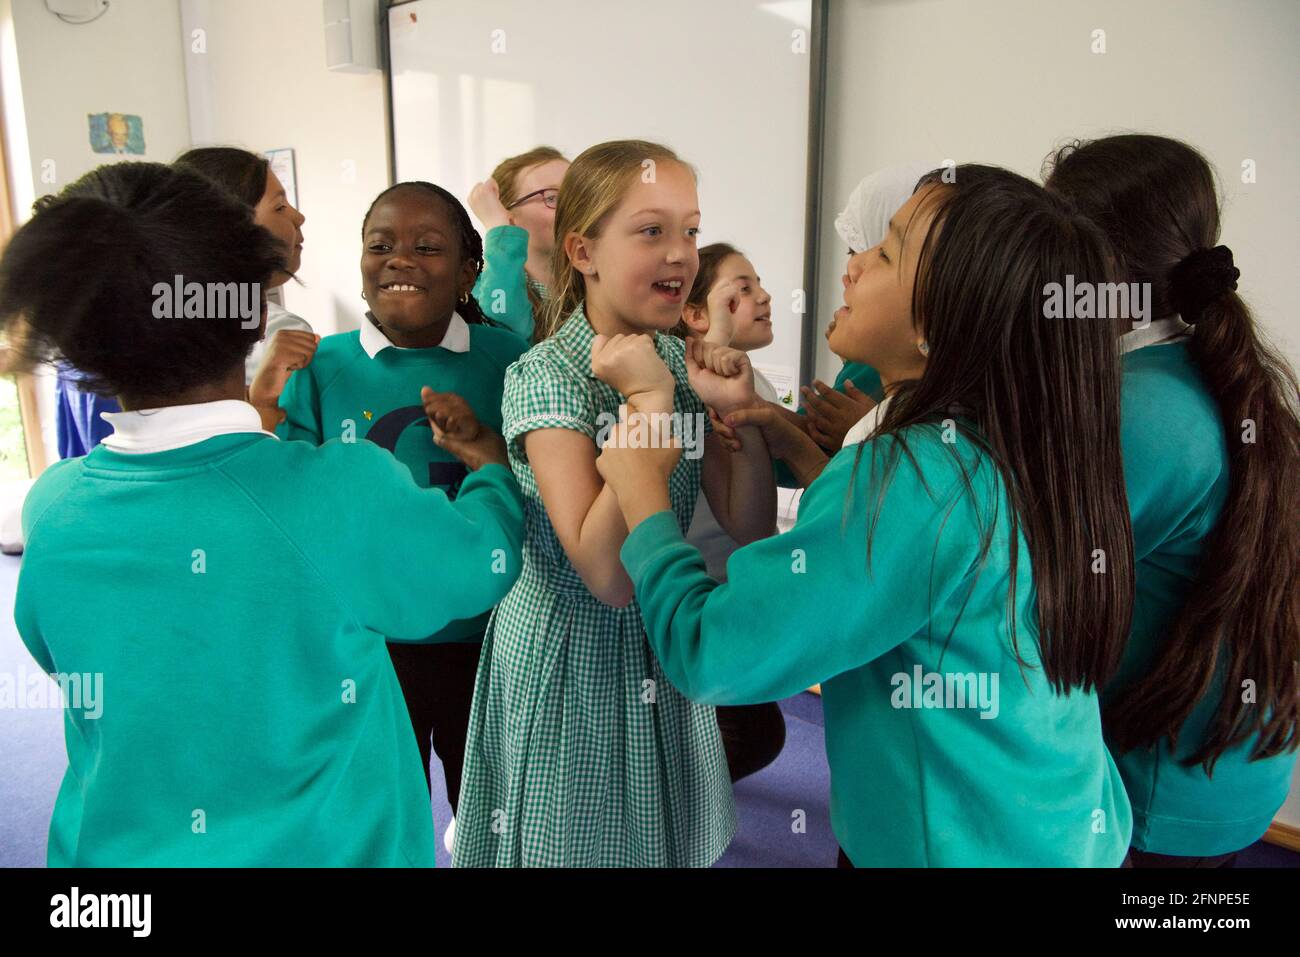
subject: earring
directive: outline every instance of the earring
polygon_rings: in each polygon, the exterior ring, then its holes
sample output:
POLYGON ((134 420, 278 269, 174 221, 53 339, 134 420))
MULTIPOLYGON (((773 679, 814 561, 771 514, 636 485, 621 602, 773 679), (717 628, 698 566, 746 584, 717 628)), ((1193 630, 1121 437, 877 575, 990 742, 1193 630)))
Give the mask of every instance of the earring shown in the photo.
POLYGON ((364 291, 364 290, 360 293, 362 300, 366 300, 366 295, 364 291))
POLYGON ((463 293, 459 300, 460 304, 466 304, 469 299, 469 293, 463 293))
POLYGON ((917 348, 923 356, 928 357, 930 352, 930 348, 927 341, 923 340, 918 343, 917 348))

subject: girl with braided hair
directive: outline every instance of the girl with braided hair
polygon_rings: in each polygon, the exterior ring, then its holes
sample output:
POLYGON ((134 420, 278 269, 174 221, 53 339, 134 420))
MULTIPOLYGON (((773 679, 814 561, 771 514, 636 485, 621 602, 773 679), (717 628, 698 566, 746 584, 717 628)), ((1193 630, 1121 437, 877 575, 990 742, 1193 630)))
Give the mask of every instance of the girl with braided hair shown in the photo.
MULTIPOLYGON (((431 183, 412 181, 398 184, 380 193, 363 218, 362 293, 370 307, 360 329, 323 338, 310 364, 291 376, 279 401, 286 419, 276 431, 282 438, 304 440, 319 445, 336 437, 345 442, 368 440, 388 450, 408 467, 419 486, 443 488, 453 499, 466 475, 465 466, 433 442, 421 397, 435 392, 461 395, 484 426, 499 432, 505 371, 528 347, 514 334, 488 321, 471 292, 482 268, 482 240, 454 195, 431 183)), ((479 650, 488 615, 454 622, 417 642, 389 642, 389 649, 407 704, 427 779, 431 749, 440 756, 453 813, 457 808, 465 740, 479 650)))

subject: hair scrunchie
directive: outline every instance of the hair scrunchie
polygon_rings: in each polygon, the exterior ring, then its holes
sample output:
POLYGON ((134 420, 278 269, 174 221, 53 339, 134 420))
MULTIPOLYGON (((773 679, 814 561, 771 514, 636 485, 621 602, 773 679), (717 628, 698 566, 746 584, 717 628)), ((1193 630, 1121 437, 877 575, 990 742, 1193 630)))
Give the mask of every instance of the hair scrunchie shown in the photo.
POLYGON ((1211 248, 1196 250, 1177 264, 1171 272, 1171 295, 1173 304, 1186 323, 1195 324, 1208 304, 1226 293, 1236 290, 1241 271, 1234 265, 1232 251, 1226 246, 1221 245, 1211 248))

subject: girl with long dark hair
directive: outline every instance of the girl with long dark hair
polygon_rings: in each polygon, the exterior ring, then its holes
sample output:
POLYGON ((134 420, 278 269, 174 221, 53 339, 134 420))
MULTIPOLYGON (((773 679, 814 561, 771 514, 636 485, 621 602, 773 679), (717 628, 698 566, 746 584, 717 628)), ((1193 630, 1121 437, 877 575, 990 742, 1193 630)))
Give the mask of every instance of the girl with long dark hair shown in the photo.
POLYGON ((1046 188, 1071 200, 1107 233, 1120 264, 1120 280, 1149 287, 1152 323, 1123 335, 1123 453, 1137 557, 1134 625, 1120 672, 1103 690, 1103 726, 1132 800, 1135 820, 1132 857, 1136 865, 1223 866, 1262 835, 1286 798, 1296 757, 1300 658, 1300 534, 1300 427, 1295 374, 1264 340, 1236 287, 1240 273, 1230 248, 1219 244, 1220 214, 1212 168, 1192 146, 1162 136, 1129 134, 1066 146, 1052 157, 1046 188))

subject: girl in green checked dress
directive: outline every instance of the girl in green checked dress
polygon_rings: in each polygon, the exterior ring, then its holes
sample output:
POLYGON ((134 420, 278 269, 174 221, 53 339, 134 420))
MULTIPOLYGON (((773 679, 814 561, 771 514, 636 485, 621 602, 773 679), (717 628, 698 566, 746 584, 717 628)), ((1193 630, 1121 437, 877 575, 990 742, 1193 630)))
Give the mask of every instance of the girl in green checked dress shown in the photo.
POLYGON ((602 434, 615 424, 620 405, 673 416, 685 451, 669 482, 672 508, 681 530, 688 528, 701 485, 719 522, 741 543, 769 535, 776 509, 772 464, 759 429, 751 429, 740 452, 730 453, 709 430, 706 405, 726 400, 737 382, 752 393, 752 378, 724 378, 688 362, 684 343, 666 333, 677 323, 696 272, 699 212, 693 171, 662 145, 620 140, 592 147, 576 159, 561 183, 550 303, 536 345, 507 371, 502 420, 512 467, 525 493, 527 533, 522 577, 493 615, 485 637, 474 697, 454 855, 455 866, 709 866, 723 853, 737 821, 714 709, 691 703, 669 684, 647 642, 630 581, 617 560, 627 529, 612 492, 604 487, 595 466, 602 434))

